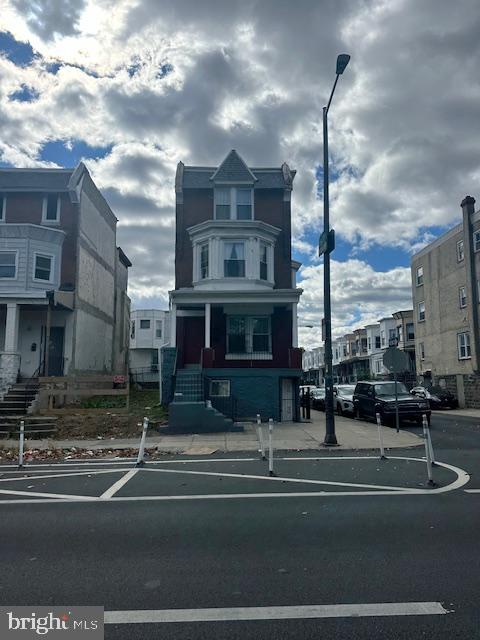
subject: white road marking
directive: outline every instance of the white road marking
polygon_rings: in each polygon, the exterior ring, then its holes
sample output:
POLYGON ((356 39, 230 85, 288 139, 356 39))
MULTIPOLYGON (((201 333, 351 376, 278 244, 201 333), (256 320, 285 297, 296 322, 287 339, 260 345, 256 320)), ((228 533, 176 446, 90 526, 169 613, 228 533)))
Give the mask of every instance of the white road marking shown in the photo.
MULTIPOLYGON (((28 497, 51 498, 68 499, 68 501, 93 501, 98 499, 92 495, 92 497, 79 495, 61 494, 41 492, 22 491, 8 490, 0 490, 0 494, 24 496, 28 497)), ((0 501, 4 504, 11 501, 0 501)), ((15 501, 18 502, 28 502, 23 500, 21 501, 15 501)), ((36 502, 35 500, 30 502, 36 502)))
POLYGON ((464 491, 468 493, 480 493, 480 489, 465 489, 464 491))
POLYGON ((192 622, 272 620, 359 617, 437 615, 443 615, 450 613, 438 602, 407 602, 401 603, 348 604, 254 607, 149 610, 113 611, 104 611, 104 624, 130 624, 192 622))
POLYGON ((129 471, 116 482, 108 489, 99 496, 100 500, 108 500, 112 498, 124 485, 128 483, 128 481, 136 475, 139 470, 138 468, 134 468, 129 471))
POLYGON ((375 489, 407 492, 414 491, 414 489, 377 485, 328 481, 306 479, 285 477, 266 476, 216 472, 195 471, 179 469, 152 469, 146 468, 145 471, 157 473, 165 473, 184 474, 208 476, 234 478, 282 482, 322 485, 353 487, 368 489, 375 489))
POLYGON ((92 470, 88 471, 75 472, 75 471, 63 473, 46 475, 38 475, 23 477, 18 477, 0 478, 0 482, 28 481, 41 479, 39 480, 54 478, 63 478, 80 476, 89 475, 96 475, 122 472, 124 469, 112 469, 108 470, 102 470, 96 471, 92 470))

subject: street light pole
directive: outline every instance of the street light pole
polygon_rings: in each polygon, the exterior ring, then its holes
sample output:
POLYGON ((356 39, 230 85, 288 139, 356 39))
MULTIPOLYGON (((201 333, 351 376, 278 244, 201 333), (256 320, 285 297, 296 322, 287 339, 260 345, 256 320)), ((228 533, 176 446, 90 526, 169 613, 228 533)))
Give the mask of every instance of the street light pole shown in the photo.
POLYGON ((334 403, 333 394, 333 367, 331 321, 330 253, 334 250, 334 231, 330 230, 329 209, 329 167, 328 144, 328 112, 339 77, 345 69, 351 56, 343 53, 337 57, 336 78, 327 105, 323 110, 323 171, 324 223, 324 230, 319 245, 324 257, 324 319, 325 341, 325 405, 326 429, 324 445, 329 446, 334 446, 338 444, 335 431, 334 403))

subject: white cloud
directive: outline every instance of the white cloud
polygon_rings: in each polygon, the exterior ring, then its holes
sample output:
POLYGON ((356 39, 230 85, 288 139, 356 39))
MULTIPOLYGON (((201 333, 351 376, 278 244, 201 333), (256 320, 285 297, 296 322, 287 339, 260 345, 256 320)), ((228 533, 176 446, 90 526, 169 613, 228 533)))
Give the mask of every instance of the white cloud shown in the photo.
MULTIPOLYGON (((131 272, 131 289, 135 302, 148 299, 164 300, 173 275, 174 170, 178 160, 201 164, 217 164, 231 148, 237 148, 251 165, 280 164, 285 160, 297 170, 293 199, 293 243, 318 276, 304 269, 304 313, 309 314, 322 299, 311 299, 310 286, 319 290, 321 269, 306 232, 319 230, 323 206, 317 195, 316 170, 322 159, 321 112, 333 82, 336 54, 349 51, 353 59, 340 80, 330 114, 330 145, 333 176, 340 176, 331 186, 331 216, 338 235, 354 243, 354 251, 379 243, 416 251, 432 238, 428 228, 452 224, 460 217, 459 201, 479 183, 480 167, 476 136, 480 98, 477 68, 480 22, 476 0, 451 3, 444 0, 342 0, 332 3, 238 0, 229 2, 186 0, 82 0, 75 2, 3 0, 0 28, 31 45, 39 55, 30 66, 20 68, 0 56, 0 159, 22 166, 49 165, 38 158, 43 145, 50 140, 82 140, 92 146, 112 146, 110 155, 87 163, 120 219, 119 238, 135 264, 131 272), (33 88, 39 98, 28 103, 11 102, 9 95, 24 85, 33 88), (56 74, 46 71, 49 61, 63 64, 56 74)), ((337 330, 369 320, 406 303, 408 283, 399 292, 392 280, 405 270, 377 273, 368 265, 351 259, 335 268, 350 273, 356 284, 345 299, 336 291, 337 330), (361 270, 368 275, 361 278, 353 271, 361 270)))

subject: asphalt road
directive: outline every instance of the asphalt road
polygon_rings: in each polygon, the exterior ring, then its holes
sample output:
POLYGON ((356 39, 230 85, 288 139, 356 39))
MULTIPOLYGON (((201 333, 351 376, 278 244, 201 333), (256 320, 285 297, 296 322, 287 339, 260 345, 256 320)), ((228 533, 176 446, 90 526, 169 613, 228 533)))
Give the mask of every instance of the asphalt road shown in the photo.
MULTIPOLYGON (((328 453, 328 461, 277 461, 277 473, 291 478, 398 487, 384 495, 379 489, 366 492, 359 486, 293 484, 255 478, 266 469, 260 462, 216 462, 163 465, 165 471, 136 473, 113 497, 102 502, 56 502, 0 505, 0 530, 1 542, 0 604, 57 605, 103 605, 107 611, 225 608, 280 607, 319 605, 428 602, 441 604, 447 614, 332 618, 128 624, 106 624, 105 637, 119 639, 153 638, 180 639, 286 639, 309 638, 384 640, 446 638, 479 639, 480 619, 478 603, 480 567, 480 493, 467 493, 465 489, 480 488, 479 426, 474 419, 456 419, 453 413, 433 416, 432 436, 438 460, 467 470, 472 476, 468 485, 443 493, 407 493, 426 484, 424 464, 412 461, 342 460, 346 452, 328 453), (192 494, 223 494, 272 492, 265 497, 191 499, 192 494), (136 496, 166 496, 184 494, 189 500, 136 500, 136 496), (333 493, 329 496, 299 495, 320 490, 333 493), (273 495, 294 491, 295 497, 273 495), (218 475, 196 475, 197 470, 218 475), (252 478, 236 478, 246 472, 252 478), (180 468, 193 473, 177 473, 180 468)), ((131 467, 119 465, 120 472, 64 478, 30 479, 43 475, 62 475, 63 468, 29 470, 29 480, 12 481, 3 468, 2 488, 16 486, 29 491, 100 495, 131 467)), ((441 488, 456 478, 454 471, 437 467, 435 474, 441 488)), ((394 456, 421 457, 421 449, 396 451, 394 456)), ((94 468, 108 471, 111 467, 100 465, 94 468)))

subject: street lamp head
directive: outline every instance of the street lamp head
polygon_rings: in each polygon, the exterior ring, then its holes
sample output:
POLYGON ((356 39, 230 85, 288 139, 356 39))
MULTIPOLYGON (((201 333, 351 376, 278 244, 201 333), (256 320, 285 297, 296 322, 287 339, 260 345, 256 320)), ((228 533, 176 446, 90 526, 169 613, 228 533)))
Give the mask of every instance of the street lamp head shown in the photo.
POLYGON ((341 54, 337 56, 336 70, 336 74, 339 75, 343 74, 344 71, 349 62, 350 58, 350 54, 341 54))

